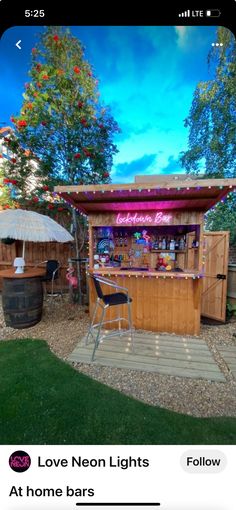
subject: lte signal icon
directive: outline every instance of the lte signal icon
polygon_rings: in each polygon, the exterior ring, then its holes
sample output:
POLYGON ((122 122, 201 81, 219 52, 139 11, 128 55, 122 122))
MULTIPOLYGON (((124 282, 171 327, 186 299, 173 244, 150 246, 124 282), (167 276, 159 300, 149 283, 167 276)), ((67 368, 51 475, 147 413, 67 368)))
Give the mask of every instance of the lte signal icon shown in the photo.
POLYGON ((204 17, 204 11, 202 10, 188 10, 178 14, 179 17, 190 17, 194 18, 199 17, 197 18, 202 17, 200 18, 204 17))
POLYGON ((185 11, 181 13, 180 12, 178 16, 181 17, 190 17, 190 10, 186 10, 188 11, 185 11))

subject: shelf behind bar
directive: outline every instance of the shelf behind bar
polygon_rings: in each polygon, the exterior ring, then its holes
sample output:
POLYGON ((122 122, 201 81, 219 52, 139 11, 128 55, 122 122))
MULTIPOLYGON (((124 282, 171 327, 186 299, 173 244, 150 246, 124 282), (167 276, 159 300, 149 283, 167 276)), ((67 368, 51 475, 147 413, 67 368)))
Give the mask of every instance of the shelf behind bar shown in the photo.
POLYGON ((178 250, 162 249, 151 249, 150 252, 153 253, 186 253, 187 251, 187 249, 182 250, 178 250))

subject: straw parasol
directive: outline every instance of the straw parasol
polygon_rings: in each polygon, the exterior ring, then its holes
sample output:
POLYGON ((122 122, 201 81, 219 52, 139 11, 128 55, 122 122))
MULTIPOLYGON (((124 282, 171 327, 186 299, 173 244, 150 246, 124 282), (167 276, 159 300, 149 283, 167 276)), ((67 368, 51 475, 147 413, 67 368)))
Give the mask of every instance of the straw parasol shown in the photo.
POLYGON ((23 249, 22 256, 24 259, 25 251, 25 241, 40 242, 48 242, 55 241, 63 243, 66 242, 74 241, 74 239, 66 229, 49 217, 32 211, 17 209, 12 209, 0 212, 0 239, 9 238, 23 241, 23 249))

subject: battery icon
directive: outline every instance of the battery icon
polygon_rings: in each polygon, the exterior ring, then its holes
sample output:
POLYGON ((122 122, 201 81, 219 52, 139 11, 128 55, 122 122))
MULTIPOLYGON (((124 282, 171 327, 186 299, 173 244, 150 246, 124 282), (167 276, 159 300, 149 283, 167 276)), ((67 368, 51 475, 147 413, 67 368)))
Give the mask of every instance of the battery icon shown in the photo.
POLYGON ((212 10, 207 10, 206 12, 206 16, 209 17, 218 17, 222 14, 221 13, 219 9, 210 9, 212 10))

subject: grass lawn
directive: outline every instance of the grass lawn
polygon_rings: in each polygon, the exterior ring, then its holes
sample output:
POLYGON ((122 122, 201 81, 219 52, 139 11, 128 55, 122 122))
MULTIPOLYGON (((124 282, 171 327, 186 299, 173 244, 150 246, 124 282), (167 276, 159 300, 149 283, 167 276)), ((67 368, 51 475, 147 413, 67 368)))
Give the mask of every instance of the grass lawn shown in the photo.
POLYGON ((45 341, 28 339, 0 342, 0 444, 7 444, 236 444, 236 418, 195 418, 145 404, 107 387, 78 372, 51 353, 45 341))

